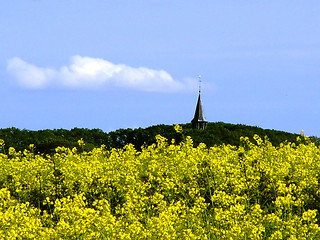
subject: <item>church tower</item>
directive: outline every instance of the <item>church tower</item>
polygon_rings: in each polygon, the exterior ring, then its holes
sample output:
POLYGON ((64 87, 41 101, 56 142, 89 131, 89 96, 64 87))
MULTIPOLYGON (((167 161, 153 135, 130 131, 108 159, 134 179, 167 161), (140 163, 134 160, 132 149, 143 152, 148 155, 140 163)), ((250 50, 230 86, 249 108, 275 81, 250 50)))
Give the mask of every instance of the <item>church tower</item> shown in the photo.
POLYGON ((207 122, 204 115, 202 106, 201 97, 201 76, 199 76, 199 94, 197 103, 195 112, 194 117, 191 122, 192 124, 192 128, 196 128, 200 130, 205 130, 207 125, 207 122))

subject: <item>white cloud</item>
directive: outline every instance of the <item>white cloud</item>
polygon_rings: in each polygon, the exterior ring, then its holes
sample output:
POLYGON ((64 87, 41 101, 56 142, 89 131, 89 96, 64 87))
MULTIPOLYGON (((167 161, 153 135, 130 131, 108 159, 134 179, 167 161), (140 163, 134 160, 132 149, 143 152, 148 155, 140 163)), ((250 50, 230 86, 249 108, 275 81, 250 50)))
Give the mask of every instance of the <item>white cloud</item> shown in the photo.
POLYGON ((106 87, 119 87, 130 88, 145 91, 163 92, 184 90, 188 89, 192 89, 196 86, 194 81, 187 80, 183 81, 174 80, 170 74, 163 70, 155 70, 143 67, 136 68, 121 64, 115 64, 103 59, 78 56, 72 56, 70 66, 63 66, 58 70, 50 68, 41 68, 26 62, 17 57, 10 59, 8 62, 7 70, 13 75, 15 80, 20 86, 28 88, 37 89, 52 87, 79 88, 98 89, 106 87))
POLYGON ((45 68, 39 68, 31 64, 29 64, 25 62, 19 58, 16 57, 11 59, 8 62, 7 70, 12 73, 15 77, 17 81, 21 86, 29 88, 41 88, 46 87, 55 74, 55 71, 51 69, 45 68))

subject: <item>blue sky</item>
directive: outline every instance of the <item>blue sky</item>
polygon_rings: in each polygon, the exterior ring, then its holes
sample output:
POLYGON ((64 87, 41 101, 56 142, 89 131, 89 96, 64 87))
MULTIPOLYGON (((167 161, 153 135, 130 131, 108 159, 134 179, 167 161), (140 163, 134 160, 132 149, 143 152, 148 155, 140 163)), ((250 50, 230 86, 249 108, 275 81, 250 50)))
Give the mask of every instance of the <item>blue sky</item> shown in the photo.
POLYGON ((250 125, 298 133, 303 129, 306 135, 320 136, 320 65, 320 2, 308 0, 228 1, 154 1, 131 0, 125 1, 70 0, 66 1, 30 0, 0 0, 0 79, 1 109, 0 128, 13 127, 32 130, 62 128, 69 129, 76 127, 97 128, 108 131, 124 128, 145 127, 158 124, 173 124, 190 122, 193 117, 198 91, 197 81, 198 75, 202 76, 202 100, 207 120, 213 122, 221 121, 229 123, 250 125))

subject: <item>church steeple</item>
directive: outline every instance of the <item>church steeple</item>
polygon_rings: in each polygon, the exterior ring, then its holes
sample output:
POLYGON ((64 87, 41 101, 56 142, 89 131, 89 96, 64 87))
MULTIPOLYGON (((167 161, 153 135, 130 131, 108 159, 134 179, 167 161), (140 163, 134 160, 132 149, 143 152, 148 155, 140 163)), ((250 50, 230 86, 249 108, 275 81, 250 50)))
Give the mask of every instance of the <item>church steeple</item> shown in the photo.
POLYGON ((204 116, 201 99, 201 76, 199 76, 199 94, 197 103, 195 112, 194 117, 191 122, 192 124, 192 128, 196 128, 202 130, 203 130, 206 128, 207 122, 204 116))

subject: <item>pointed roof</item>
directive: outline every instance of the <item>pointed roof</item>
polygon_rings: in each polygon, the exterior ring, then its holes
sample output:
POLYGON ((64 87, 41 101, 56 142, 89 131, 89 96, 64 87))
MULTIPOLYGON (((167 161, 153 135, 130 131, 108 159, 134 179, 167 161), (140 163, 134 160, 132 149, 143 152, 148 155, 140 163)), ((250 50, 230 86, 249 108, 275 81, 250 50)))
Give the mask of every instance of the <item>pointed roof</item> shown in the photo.
POLYGON ((202 122, 207 122, 204 116, 202 105, 200 93, 199 91, 199 94, 196 108, 194 117, 191 122, 193 123, 202 122))

